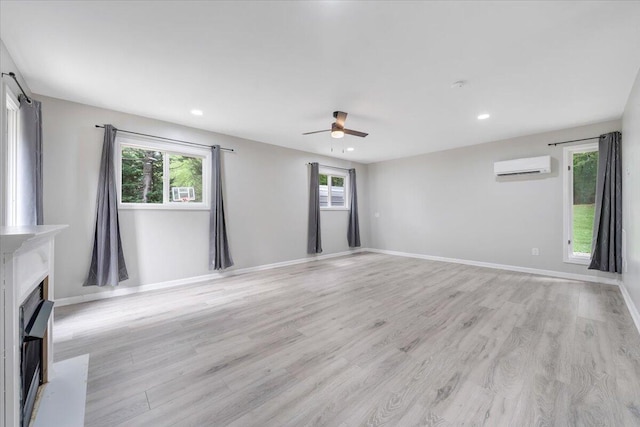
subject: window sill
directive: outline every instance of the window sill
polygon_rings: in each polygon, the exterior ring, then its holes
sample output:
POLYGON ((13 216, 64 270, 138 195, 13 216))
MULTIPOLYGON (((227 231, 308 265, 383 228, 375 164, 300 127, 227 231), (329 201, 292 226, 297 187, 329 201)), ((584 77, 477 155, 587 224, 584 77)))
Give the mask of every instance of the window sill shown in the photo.
POLYGON ((320 210, 323 211, 349 211, 349 208, 339 207, 321 207, 320 210))
POLYGON ((140 204, 135 205, 119 205, 117 210, 166 210, 173 211, 177 210, 182 211, 206 211, 210 210, 210 207, 205 205, 191 206, 185 206, 177 205, 179 206, 165 205, 154 205, 150 204, 148 205, 140 204))
POLYGON ((564 262, 567 263, 583 265, 589 265, 591 261, 591 259, 589 258, 575 257, 565 257, 564 262))

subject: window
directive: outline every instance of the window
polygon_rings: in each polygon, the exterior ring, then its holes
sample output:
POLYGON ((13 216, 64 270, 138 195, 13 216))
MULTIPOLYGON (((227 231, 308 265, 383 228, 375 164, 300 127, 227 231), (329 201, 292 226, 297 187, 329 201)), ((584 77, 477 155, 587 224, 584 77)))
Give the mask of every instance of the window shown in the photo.
POLYGON ((348 190, 348 175, 344 172, 338 172, 337 170, 321 169, 319 177, 319 189, 320 205, 321 209, 348 209, 348 190))
POLYGON ((18 100, 9 89, 5 85, 6 104, 7 147, 6 190, 6 212, 5 210, 6 225, 16 225, 17 219, 17 165, 18 131, 18 116, 19 104, 18 100))
POLYGON ((119 208, 202 209, 208 209, 208 185, 210 173, 210 151, 205 148, 196 148, 156 141, 118 137, 117 142, 118 168, 119 198, 119 208))
POLYGON ((590 260, 593 231, 598 160, 598 144, 586 144, 577 146, 565 147, 564 152, 565 189, 564 193, 565 205, 564 212, 565 216, 564 227, 567 248, 564 258, 565 262, 588 264, 590 260))

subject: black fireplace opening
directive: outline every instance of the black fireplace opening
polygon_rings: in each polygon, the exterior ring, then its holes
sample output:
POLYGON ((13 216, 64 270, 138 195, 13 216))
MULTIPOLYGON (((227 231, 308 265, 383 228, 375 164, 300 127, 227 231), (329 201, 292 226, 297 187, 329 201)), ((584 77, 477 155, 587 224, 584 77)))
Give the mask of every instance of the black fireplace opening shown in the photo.
POLYGON ((33 412, 38 390, 43 381, 44 351, 44 339, 46 332, 49 318, 51 314, 53 303, 44 299, 44 282, 41 282, 37 288, 26 298, 20 308, 21 368, 20 374, 21 378, 21 398, 20 402, 21 416, 21 427, 28 427, 33 412))

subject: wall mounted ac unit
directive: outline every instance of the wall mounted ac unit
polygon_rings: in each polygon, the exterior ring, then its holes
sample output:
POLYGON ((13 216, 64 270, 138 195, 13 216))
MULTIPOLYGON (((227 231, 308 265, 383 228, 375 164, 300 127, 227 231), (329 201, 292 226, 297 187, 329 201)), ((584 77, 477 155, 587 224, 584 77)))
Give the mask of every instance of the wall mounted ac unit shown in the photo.
POLYGON ((496 162, 494 164, 494 174, 497 176, 503 176, 527 174, 536 174, 551 173, 551 155, 544 156, 518 159, 496 162))

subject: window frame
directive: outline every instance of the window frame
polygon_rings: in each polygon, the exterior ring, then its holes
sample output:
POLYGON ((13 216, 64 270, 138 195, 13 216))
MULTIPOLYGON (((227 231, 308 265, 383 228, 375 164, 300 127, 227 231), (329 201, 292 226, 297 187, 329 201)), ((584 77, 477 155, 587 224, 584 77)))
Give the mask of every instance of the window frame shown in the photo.
POLYGON ((10 89, 7 84, 5 87, 5 98, 6 139, 7 143, 6 150, 6 190, 5 225, 12 226, 17 224, 17 155, 18 145, 19 115, 18 113, 20 104, 19 100, 10 89))
POLYGON ((210 209, 210 199, 209 195, 211 182, 211 150, 205 147, 196 147, 162 141, 151 138, 125 135, 116 135, 115 148, 114 153, 115 161, 118 209, 131 210, 206 210, 210 209), (122 203, 122 151, 124 147, 159 151, 163 153, 163 203, 122 203), (202 202, 184 203, 171 202, 170 176, 168 155, 177 155, 202 158, 203 165, 202 178, 202 202))
POLYGON ((327 167, 320 167, 319 170, 319 175, 327 175, 328 179, 327 181, 328 185, 328 195, 327 197, 329 205, 324 207, 320 206, 321 212, 322 210, 331 211, 348 211, 350 206, 349 175, 348 171, 342 169, 327 167), (331 206, 331 177, 338 177, 344 179, 344 198, 345 202, 344 206, 331 206))
POLYGON ((574 154, 598 151, 598 143, 590 143, 564 147, 563 152, 564 187, 563 192, 564 217, 563 226, 563 244, 566 248, 563 252, 563 262, 584 265, 589 265, 591 261, 591 253, 587 256, 581 255, 577 255, 573 250, 573 172, 573 158, 574 154))

